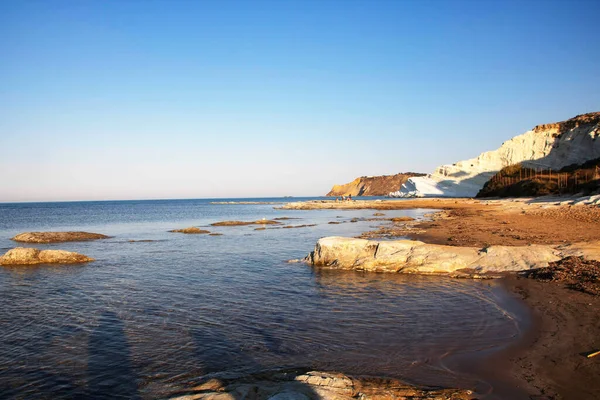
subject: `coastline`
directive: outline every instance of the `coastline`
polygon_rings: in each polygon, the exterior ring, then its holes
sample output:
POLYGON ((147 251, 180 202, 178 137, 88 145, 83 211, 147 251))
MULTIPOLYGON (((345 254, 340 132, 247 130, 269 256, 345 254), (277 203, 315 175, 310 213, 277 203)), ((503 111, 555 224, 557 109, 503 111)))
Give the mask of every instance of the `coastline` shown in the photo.
MULTIPOLYGON (((379 211, 392 210, 425 209, 435 210, 428 220, 415 221, 389 225, 383 232, 385 237, 401 237, 422 241, 429 244, 442 244, 451 246, 524 245, 534 244, 555 245, 569 243, 597 241, 600 230, 600 207, 582 204, 574 205, 578 198, 570 197, 548 197, 533 199, 526 198, 501 200, 495 199, 484 200, 465 198, 426 198, 391 200, 359 200, 348 202, 324 201, 288 203, 280 209, 289 210, 313 210, 328 209, 345 210, 370 209, 379 211)), ((368 237, 380 237, 376 234, 368 237)))
MULTIPOLYGON (((520 398, 525 391, 525 398, 548 399, 600 399, 600 359, 586 358, 587 353, 600 350, 600 297, 567 289, 564 284, 556 282, 541 282, 511 274, 499 279, 505 290, 526 306, 530 313, 521 336, 514 342, 494 352, 475 365, 462 365, 461 369, 479 375, 491 384, 498 384, 490 394, 491 398, 520 398)), ((438 210, 426 221, 415 221, 389 227, 383 230, 368 232, 366 237, 402 237, 434 244, 443 244, 449 246, 530 245, 534 244, 557 245, 578 243, 587 257, 598 260, 597 236, 600 231, 600 207, 581 198, 567 197, 532 199, 481 200, 469 199, 418 199, 382 201, 323 202, 288 204, 284 209, 362 209, 389 210, 427 208, 438 210)))
MULTIPOLYGON (((586 294, 579 300, 560 302, 573 293, 560 285, 510 277, 480 283, 484 285, 493 285, 502 296, 511 298, 508 305, 499 302, 502 311, 506 311, 519 321, 517 332, 497 342, 497 347, 484 346, 474 352, 454 353, 439 352, 440 358, 439 367, 459 377, 465 374, 475 378, 476 385, 471 385, 457 378, 444 381, 439 374, 424 384, 458 387, 447 392, 449 398, 459 393, 469 396, 468 391, 475 390, 475 397, 491 400, 503 399, 548 398, 599 398, 594 381, 599 371, 591 368, 600 361, 600 357, 588 360, 581 353, 595 350, 594 333, 600 331, 596 318, 599 303, 586 301, 595 297, 586 294), (581 329, 580 322, 586 327, 584 336, 573 341, 574 331, 581 329), (555 290, 551 305, 546 304, 549 287, 555 290), (543 320, 557 316, 549 328, 544 328, 543 320), (578 314, 582 307, 589 307, 582 322, 578 314), (565 368, 562 364, 565 353, 573 357, 565 368), (590 343, 589 349, 575 349, 579 343, 590 343), (531 348, 537 348, 537 354, 529 355, 531 348), (537 309, 546 310, 546 314, 533 311, 537 309), (584 377, 578 377, 579 371, 584 371, 584 377), (538 298, 537 302, 528 303, 533 298, 538 298), (523 307, 510 308, 517 303, 523 307), (552 353, 555 346, 561 350, 552 353), (528 319, 522 324, 521 316, 528 319)), ((489 201, 444 199, 423 201, 432 206, 429 216, 418 212, 418 220, 403 219, 384 212, 381 218, 371 218, 373 211, 362 212, 359 220, 382 222, 392 228, 395 234, 408 232, 425 241, 438 239, 443 241, 450 231, 454 240, 442 243, 452 251, 466 246, 462 243, 480 243, 485 240, 510 241, 523 247, 530 242, 559 240, 561 249, 564 254, 564 241, 569 239, 580 240, 579 232, 592 238, 598 230, 598 221, 593 221, 594 213, 600 208, 542 203, 525 203, 521 201, 489 201), (495 233, 487 227, 501 226, 495 233)), ((364 380, 364 375, 351 376, 353 387, 363 387, 368 383, 374 391, 385 390, 399 383, 389 382, 384 372, 373 382, 364 380)), ((204 387, 193 394, 198 396, 226 395, 227 385, 212 391, 204 387)), ((462 311, 463 323, 480 320, 474 314, 462 311)), ((424 208, 420 200, 411 200, 411 207, 406 207, 405 201, 399 201, 405 208, 424 208)), ((314 372, 326 383, 333 372, 314 372)), ((319 221, 320 225, 327 227, 323 222, 337 217, 338 213, 329 211, 328 217, 319 221)), ((186 235, 174 235, 172 240, 191 243, 186 235)), ((348 235, 356 235, 371 226, 364 224, 348 235)), ((300 386, 304 389, 318 393, 319 385, 300 386)), ((418 378, 414 386, 401 389, 409 391, 420 390, 418 378)), ((296 250, 303 249, 319 236, 315 236, 301 246, 295 246, 296 250)), ((340 275, 333 270, 329 275, 339 283, 340 275)), ((273 220, 294 219, 292 213, 285 217, 273 217, 273 220)), ((231 388, 239 388, 239 381, 231 379, 231 388)), ((93 241, 85 241, 76 246, 93 246, 93 241)), ((379 276, 379 280, 394 279, 394 274, 388 274, 390 278, 379 276)), ((589 247, 595 244, 588 240, 581 243, 589 247)), ((323 371, 344 371, 343 368, 327 370, 325 365, 323 371)), ((461 320, 451 320, 450 324, 461 324, 461 320)), ((410 346, 415 346, 417 340, 411 339, 410 346)), ((376 310, 381 301, 368 310, 376 310)), ((401 375, 406 369, 395 368, 401 375)), ((271 385, 269 377, 264 384, 271 385)), ((440 394, 431 394, 438 400, 440 394)), ((486 315, 496 316, 493 311, 486 315)), ((395 287, 404 287, 402 282, 395 287)), ((399 323, 394 320, 390 326, 399 323)), ((429 316, 430 321, 438 320, 429 316)), ((428 314, 420 314, 427 319, 428 314)))

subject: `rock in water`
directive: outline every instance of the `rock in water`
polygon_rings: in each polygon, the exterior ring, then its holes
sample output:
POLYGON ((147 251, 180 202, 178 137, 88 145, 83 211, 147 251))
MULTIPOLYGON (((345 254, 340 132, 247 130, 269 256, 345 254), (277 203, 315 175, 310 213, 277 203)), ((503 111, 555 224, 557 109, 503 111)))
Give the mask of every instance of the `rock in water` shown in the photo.
MULTIPOLYGON (((571 252, 570 246, 554 246, 541 245, 519 246, 491 246, 484 248, 437 245, 412 240, 380 241, 339 237, 326 237, 318 240, 314 250, 305 259, 310 265, 336 269, 347 269, 382 272, 433 274, 450 274, 457 271, 478 274, 522 271, 537 268, 546 267, 549 262, 560 260, 561 255, 571 252)), ((600 248, 600 242, 595 242, 595 248, 600 248)))
POLYGON ((212 226, 236 226, 257 225, 267 225, 280 224, 280 222, 274 220, 270 220, 262 219, 264 220, 250 221, 226 221, 218 222, 210 224, 212 226))
POLYGON ((171 230, 169 232, 175 233, 194 234, 207 234, 211 233, 209 231, 200 229, 196 227, 189 227, 187 228, 171 230))
POLYGON ((61 250, 41 250, 33 248, 27 248, 17 247, 6 252, 0 259, 0 265, 23 265, 46 264, 56 264, 54 263, 65 264, 82 263, 94 261, 94 259, 78 253, 61 250))
POLYGON ((536 126, 534 129, 505 142, 497 150, 485 152, 472 159, 438 167, 431 175, 409 178, 398 191, 388 194, 393 197, 474 197, 489 179, 504 167, 519 163, 524 167, 558 170, 568 165, 579 164, 600 157, 600 111, 577 116, 566 121, 536 126))
POLYGON ((52 243, 74 241, 84 241, 110 238, 108 236, 101 234, 76 231, 71 231, 67 232, 29 232, 21 233, 13 237, 12 240, 19 242, 30 243, 52 243))
POLYGON ((191 400, 195 399, 216 400, 252 399, 257 400, 306 400, 310 399, 333 400, 351 400, 355 399, 370 400, 399 399, 426 400, 463 400, 475 398, 472 391, 463 389, 447 389, 420 387, 411 386, 399 380, 388 378, 355 377, 333 372, 308 371, 268 371, 248 376, 211 378, 190 389, 186 395, 171 398, 179 400, 191 400))

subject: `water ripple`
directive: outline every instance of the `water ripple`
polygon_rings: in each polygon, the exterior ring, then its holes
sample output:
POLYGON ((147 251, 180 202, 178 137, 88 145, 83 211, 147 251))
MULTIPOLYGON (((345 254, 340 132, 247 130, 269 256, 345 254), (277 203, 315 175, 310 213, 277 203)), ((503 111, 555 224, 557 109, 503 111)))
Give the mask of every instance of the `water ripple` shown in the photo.
MULTIPOLYGON (((168 202, 125 202, 28 205, 24 207, 0 205, 0 248, 13 247, 8 238, 21 231, 60 229, 98 231, 115 237, 109 241, 65 243, 59 247, 89 255, 98 260, 85 266, 0 267, 0 391, 4 398, 61 398, 88 397, 155 398, 174 393, 204 374, 226 371, 248 372, 277 367, 309 367, 361 374, 393 376, 424 384, 473 386, 473 378, 451 370, 446 362, 452 355, 477 352, 508 343, 519 333, 519 325, 505 305, 509 300, 495 283, 430 277, 313 270, 302 264, 286 264, 285 260, 305 256, 319 237, 330 235, 356 236, 373 222, 329 225, 339 211, 299 211, 292 215, 316 227, 255 232, 242 227, 222 228, 220 237, 175 235, 165 231, 181 226, 206 225, 217 220, 275 218, 284 214, 264 205, 241 206, 213 205, 200 201, 168 202), (157 241, 132 246, 127 240, 140 238, 157 241)), ((372 211, 344 211, 344 218, 369 217, 372 211)), ((423 211, 387 212, 389 217, 406 214, 421 216, 423 211)), ((49 244, 39 248, 59 248, 49 244)))

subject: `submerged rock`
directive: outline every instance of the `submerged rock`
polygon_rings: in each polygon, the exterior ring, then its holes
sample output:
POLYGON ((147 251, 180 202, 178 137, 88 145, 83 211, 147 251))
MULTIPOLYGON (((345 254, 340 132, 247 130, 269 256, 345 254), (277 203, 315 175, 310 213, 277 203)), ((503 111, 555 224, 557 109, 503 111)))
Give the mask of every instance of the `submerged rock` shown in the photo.
POLYGON ((210 232, 206 230, 203 230, 199 228, 195 227, 189 227, 187 228, 171 230, 168 232, 175 233, 194 234, 209 234, 210 232))
MULTIPOLYGON (((326 237, 318 240, 314 250, 305 259, 310 265, 338 269, 349 269, 370 271, 433 274, 446 274, 458 271, 469 271, 477 274, 521 271, 545 267, 551 262, 558 260, 572 251, 569 246, 534 245, 526 246, 491 246, 483 248, 436 245, 412 240, 380 241, 340 237, 326 237)), ((600 249, 600 242, 596 242, 591 248, 600 249)), ((593 257, 595 253, 590 252, 583 255, 593 257)), ((580 253, 580 247, 575 246, 580 253)))
POLYGON ((0 257, 0 265, 26 265, 43 264, 58 263, 63 264, 82 263, 94 261, 94 259, 78 253, 61 250, 41 250, 33 248, 25 248, 19 247, 10 250, 0 257))
POLYGON ((300 225, 290 225, 284 226, 281 228, 289 229, 293 228, 297 228, 312 227, 317 225, 315 224, 304 224, 300 225))
POLYGON ((205 399, 233 400, 238 399, 273 400, 344 400, 359 399, 368 400, 382 399, 445 400, 474 399, 472 391, 461 389, 447 389, 420 387, 411 386, 397 379, 357 377, 353 377, 339 373, 334 373, 315 371, 272 371, 247 376, 220 378, 211 377, 194 387, 184 395, 174 398, 180 400, 205 399))
POLYGON ((102 239, 110 238, 111 237, 101 234, 77 231, 69 231, 67 232, 27 232, 21 233, 13 237, 12 240, 19 242, 30 243, 52 243, 74 241, 84 241, 102 239))
POLYGON ((269 220, 263 219, 265 220, 249 221, 226 221, 218 222, 210 224, 212 226, 236 226, 257 225, 265 225, 280 224, 280 222, 273 220, 269 220))
POLYGON ((395 217, 390 219, 390 221, 395 222, 405 222, 414 221, 415 219, 415 218, 407 216, 403 216, 399 217, 395 217))

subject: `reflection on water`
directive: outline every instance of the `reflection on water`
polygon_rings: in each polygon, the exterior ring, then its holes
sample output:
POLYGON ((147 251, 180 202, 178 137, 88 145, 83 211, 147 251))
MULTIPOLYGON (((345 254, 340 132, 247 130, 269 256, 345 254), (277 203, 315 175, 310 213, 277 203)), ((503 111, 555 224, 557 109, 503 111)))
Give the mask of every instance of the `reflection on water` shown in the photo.
MULTIPOLYGON (((116 236, 110 240, 40 246, 80 251, 98 260, 84 266, 49 266, 0 268, 0 393, 7 398, 27 397, 46 398, 98 397, 153 398, 176 392, 205 374, 225 371, 248 372, 277 367, 305 367, 343 371, 349 373, 392 376, 423 384, 476 386, 478 378, 448 369, 446 360, 453 355, 466 355, 508 342, 519 332, 512 315, 503 309, 509 300, 495 283, 432 277, 314 270, 302 264, 286 264, 285 260, 305 256, 319 237, 330 235, 354 236, 372 226, 374 222, 328 225, 341 211, 277 211, 266 205, 237 206, 213 205, 200 201, 190 201, 186 206, 176 202, 171 214, 167 203, 140 202, 132 204, 62 205, 70 210, 68 229, 84 229, 116 236), (166 233, 168 229, 189 225, 203 226, 222 219, 257 219, 285 216, 302 217, 302 224, 318 224, 309 228, 256 231, 247 227, 228 227, 217 230, 225 236, 215 237, 166 233), (114 222, 114 215, 133 215, 131 223, 114 222), (159 242, 128 243, 128 239, 155 239, 159 242)), ((33 221, 36 214, 41 226, 59 224, 55 215, 46 215, 56 207, 2 210, 6 223, 0 230, 0 247, 12 247, 7 238, 21 231, 40 229, 33 221)), ((344 212, 340 220, 370 216, 372 211, 344 212)), ((412 217, 422 215, 422 211, 412 211, 412 217)), ((61 207, 58 215, 68 214, 61 207)), ((390 216, 407 214, 386 212, 390 216)))

